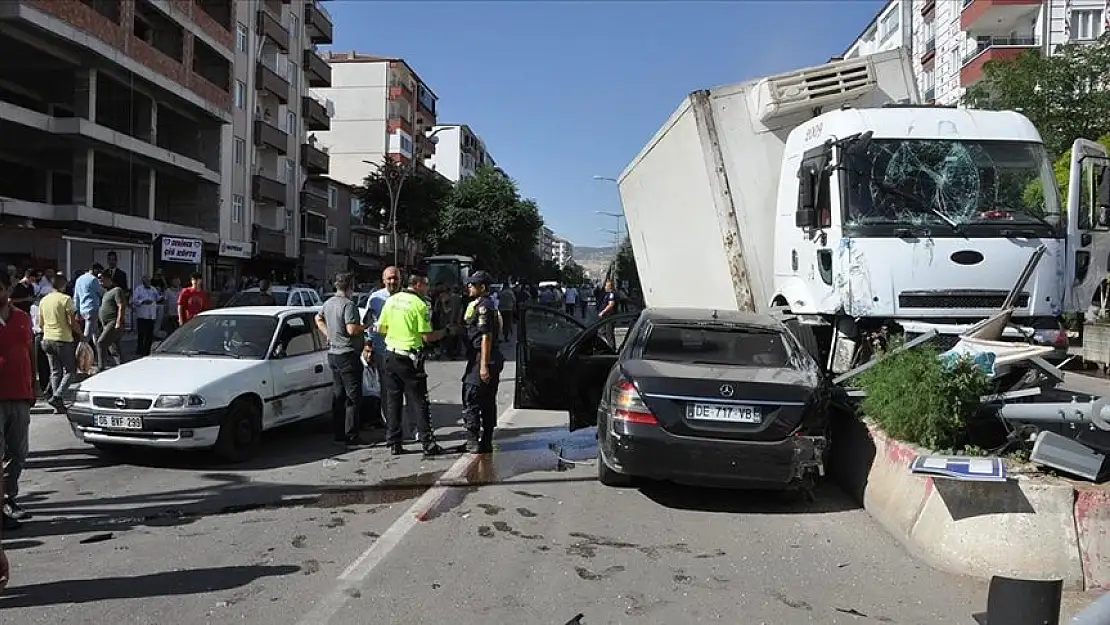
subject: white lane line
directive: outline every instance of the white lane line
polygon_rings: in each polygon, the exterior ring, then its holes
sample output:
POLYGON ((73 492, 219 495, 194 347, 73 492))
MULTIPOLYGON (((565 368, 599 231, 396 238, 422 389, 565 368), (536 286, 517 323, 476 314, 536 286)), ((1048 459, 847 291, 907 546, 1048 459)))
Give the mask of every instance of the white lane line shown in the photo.
MULTIPOLYGON (((311 611, 298 621, 296 625, 327 625, 344 606, 351 597, 350 591, 369 576, 403 540, 407 533, 425 519, 443 502, 478 459, 477 455, 467 454, 460 458, 397 520, 337 577, 338 584, 331 592, 320 599, 311 611)), ((497 428, 501 429, 511 422, 516 413, 516 409, 508 408, 498 419, 497 428)))

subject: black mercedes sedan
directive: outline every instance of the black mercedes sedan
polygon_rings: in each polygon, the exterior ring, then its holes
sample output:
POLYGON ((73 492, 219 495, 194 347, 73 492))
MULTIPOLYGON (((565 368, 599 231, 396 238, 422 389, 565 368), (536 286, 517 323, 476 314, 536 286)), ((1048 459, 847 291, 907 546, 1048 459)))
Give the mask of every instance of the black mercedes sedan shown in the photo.
POLYGON ((638 477, 702 486, 772 489, 809 488, 823 474, 833 385, 812 355, 803 348, 786 321, 771 315, 696 309, 646 309, 639 313, 615 315, 587 326, 579 319, 550 308, 528 306, 518 327, 515 408, 568 411, 570 431, 597 425, 599 482, 612 486, 628 485, 638 477))

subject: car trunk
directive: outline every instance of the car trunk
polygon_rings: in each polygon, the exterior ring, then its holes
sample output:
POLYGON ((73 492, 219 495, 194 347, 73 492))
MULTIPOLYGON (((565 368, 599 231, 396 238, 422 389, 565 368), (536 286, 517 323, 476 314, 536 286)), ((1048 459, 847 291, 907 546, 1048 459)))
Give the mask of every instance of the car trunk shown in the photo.
POLYGON ((647 360, 629 360, 622 364, 625 374, 635 382, 644 401, 664 430, 676 435, 752 441, 778 441, 790 436, 815 408, 812 401, 818 382, 815 375, 794 369, 696 365, 647 360))

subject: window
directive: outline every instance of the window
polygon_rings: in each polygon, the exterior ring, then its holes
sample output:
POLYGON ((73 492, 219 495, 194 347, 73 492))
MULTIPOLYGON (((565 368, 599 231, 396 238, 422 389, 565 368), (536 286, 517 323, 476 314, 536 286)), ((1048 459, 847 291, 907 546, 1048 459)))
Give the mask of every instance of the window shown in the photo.
POLYGON ((298 16, 294 14, 290 14, 290 20, 289 24, 288 33, 291 38, 298 38, 300 34, 300 24, 298 16))
POLYGON ((245 210, 245 199, 243 195, 235 194, 232 199, 232 206, 231 215, 232 223, 237 224, 243 223, 245 210))
POLYGON ((338 246, 338 231, 337 227, 331 226, 327 226, 327 244, 330 249, 336 249, 338 246))
POLYGON ((284 159, 285 163, 285 173, 286 181, 291 182, 296 182, 295 163, 292 159, 287 157, 284 159))
POLYGON ((293 221, 293 211, 287 208, 285 215, 285 222, 284 226, 285 232, 291 234, 294 232, 293 221))
POLYGON ((360 219, 363 217, 363 213, 362 206, 361 202, 358 197, 350 197, 350 212, 351 216, 360 219))
POLYGON ((1103 29, 1102 18, 1102 10, 1094 9, 1092 10, 1072 10, 1070 17, 1070 38, 1074 41, 1096 40, 1101 34, 1103 29))
POLYGON ((338 189, 334 186, 328 185, 328 205, 329 209, 335 209, 338 204, 338 189))
POLYGON ((521 322, 527 325, 528 339, 537 344, 549 347, 560 348, 568 344, 580 334, 582 329, 579 324, 547 311, 532 308, 525 310, 525 319, 521 322))
POLYGON ((294 91, 298 91, 299 67, 294 63, 290 62, 288 66, 287 79, 294 91))
POLYGON ((277 179, 279 182, 288 183, 289 181, 288 175, 289 173, 287 167, 281 166, 280 163, 277 169, 277 179))
POLYGON ((286 118, 286 129, 289 134, 294 135, 298 134, 297 129, 297 124, 298 120, 295 111, 288 111, 286 118))
POLYGON ((237 137, 234 140, 234 163, 238 165, 244 164, 246 152, 245 141, 244 139, 237 137))
POLYGON ((295 316, 286 320, 282 327, 278 338, 276 356, 281 357, 292 357, 314 353, 317 349, 313 335, 314 329, 302 316, 295 316))
POLYGON ((658 324, 650 328, 641 348, 641 359, 655 361, 749 367, 791 368, 790 352, 782 333, 775 329, 758 327, 726 326, 711 328, 673 324, 658 324))
POLYGON ((202 355, 206 357, 222 357, 240 359, 263 359, 277 326, 277 320, 270 316, 222 314, 217 313, 195 317, 165 339, 155 351, 160 354, 202 355))
POLYGON ((881 18, 879 28, 879 37, 880 41, 885 41, 899 29, 900 23, 900 6, 895 6, 891 11, 881 18))
POLYGON ((236 32, 236 48, 238 51, 245 52, 247 51, 248 37, 248 27, 242 23, 237 23, 236 32))
POLYGON ((309 240, 325 242, 329 241, 329 235, 326 217, 316 213, 306 212, 302 214, 302 238, 309 240))
POLYGON ((246 92, 246 86, 244 82, 237 80, 235 85, 234 94, 234 99, 236 108, 241 109, 245 108, 246 92))

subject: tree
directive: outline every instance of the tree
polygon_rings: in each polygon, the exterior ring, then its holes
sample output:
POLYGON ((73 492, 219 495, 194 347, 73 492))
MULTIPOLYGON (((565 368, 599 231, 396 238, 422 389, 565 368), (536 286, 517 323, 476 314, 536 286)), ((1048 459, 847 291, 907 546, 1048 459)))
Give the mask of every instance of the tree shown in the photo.
POLYGON ((1040 132, 1051 157, 1055 159, 1067 151, 1076 138, 1094 139, 1110 132, 1110 94, 1096 86, 1106 85, 1106 78, 1110 73, 1110 31, 1093 44, 1066 44, 1058 48, 1057 54, 1047 57, 1030 50, 1012 60, 992 60, 983 65, 983 77, 964 94, 963 103, 973 108, 997 110, 1018 110, 1028 117, 1040 132))
POLYGON ((562 284, 573 285, 580 285, 588 282, 585 269, 573 261, 570 261, 562 268, 558 279, 562 284))
POLYGON ((618 248, 616 256, 610 265, 607 278, 612 279, 618 284, 627 281, 632 291, 640 291, 641 287, 635 258, 630 240, 627 236, 618 248))
POLYGON ((536 282, 553 281, 560 282, 562 277, 560 267, 553 260, 541 260, 536 275, 536 282))
POLYGON ((384 230, 390 230, 390 184, 395 188, 400 187, 397 215, 397 231, 410 235, 426 245, 430 243, 438 226, 443 207, 448 201, 452 192, 452 186, 449 180, 426 168, 418 167, 413 171, 406 165, 395 163, 387 155, 378 167, 365 178, 363 184, 356 192, 363 205, 364 214, 371 224, 384 230))
POLYGON ((474 176, 462 179, 455 186, 449 200, 440 212, 438 225, 431 239, 432 247, 436 253, 455 253, 473 256, 477 265, 498 276, 517 276, 536 266, 535 244, 543 224, 537 205, 533 200, 521 198, 514 181, 502 175, 491 166, 481 166, 474 176))
MULTIPOLYGON (((1053 174, 1060 193, 1060 200, 1061 212, 1065 212, 1070 182, 1071 150, 1070 148, 1057 158, 1053 165, 1053 174)), ((1028 206, 1038 206, 1043 204, 1044 196, 1043 189, 1039 181, 1034 181, 1025 187, 1022 200, 1028 206)), ((1099 138, 1097 142, 1110 151, 1110 133, 1099 138)))

